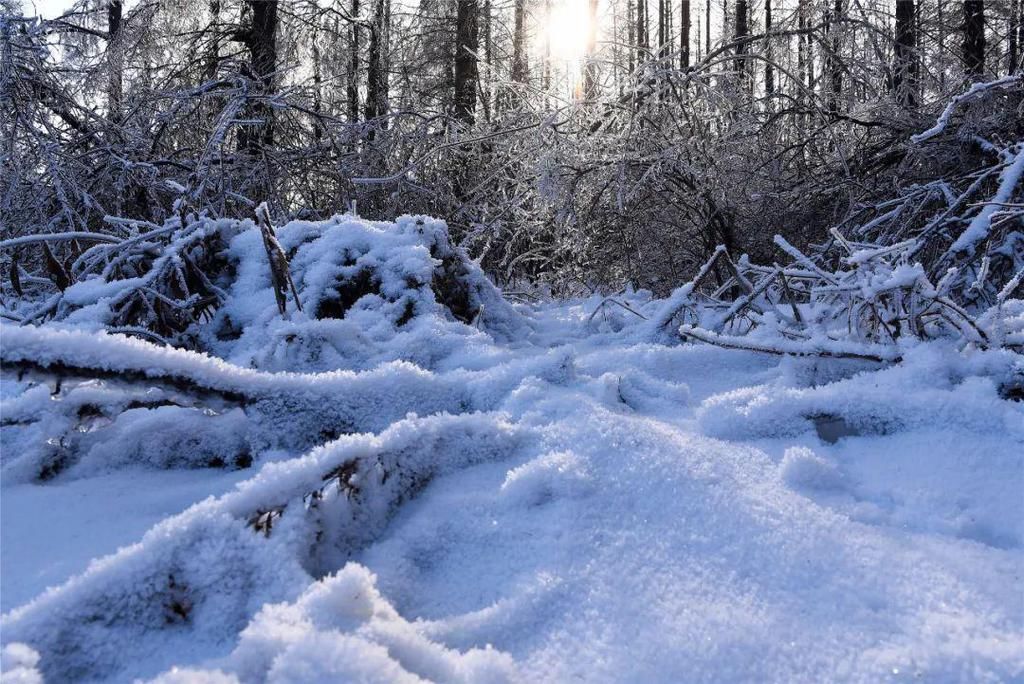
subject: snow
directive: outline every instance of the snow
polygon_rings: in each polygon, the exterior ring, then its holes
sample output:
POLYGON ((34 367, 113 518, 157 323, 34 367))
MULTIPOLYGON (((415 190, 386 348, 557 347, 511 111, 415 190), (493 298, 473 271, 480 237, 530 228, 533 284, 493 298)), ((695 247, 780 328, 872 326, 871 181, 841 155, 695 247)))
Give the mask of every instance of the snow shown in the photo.
POLYGON ((3 377, 2 475, 3 680, 203 682, 552 682, 889 681, 1002 682, 1024 679, 1024 405, 1003 398, 1003 384, 1024 376, 1021 355, 939 342, 900 345, 900 363, 774 356, 697 344, 668 344, 689 290, 660 302, 641 292, 618 295, 629 308, 604 306, 605 297, 513 307, 468 262, 452 257, 441 225, 413 216, 391 226, 342 217, 319 223, 292 222, 277 233, 292 262, 303 310, 279 314, 256 231, 240 230, 229 244, 240 268, 226 302, 201 334, 205 355, 95 331, 102 287, 75 325, 3 326, 3 363, 136 374, 135 384, 105 376, 55 389, 3 377), (378 291, 358 297, 342 317, 315 319, 318 296, 367 268, 380 278, 378 291), (459 320, 430 286, 440 262, 449 264, 484 306, 474 320, 459 320), (212 332, 228 318, 241 334, 220 339, 212 332), (414 315, 398 326, 410 301, 414 315))
POLYGON ((227 491, 238 481, 250 475, 244 471, 232 471, 216 475, 207 471, 143 471, 132 469, 125 472, 104 473, 76 480, 49 483, 44 486, 29 484, 9 484, 6 476, 0 499, 0 544, 6 551, 0 555, 0 575, 2 579, 0 609, 6 612, 28 602, 49 587, 59 585, 85 570, 92 558, 112 553, 137 541, 148 529, 167 517, 178 513, 195 501, 227 491))

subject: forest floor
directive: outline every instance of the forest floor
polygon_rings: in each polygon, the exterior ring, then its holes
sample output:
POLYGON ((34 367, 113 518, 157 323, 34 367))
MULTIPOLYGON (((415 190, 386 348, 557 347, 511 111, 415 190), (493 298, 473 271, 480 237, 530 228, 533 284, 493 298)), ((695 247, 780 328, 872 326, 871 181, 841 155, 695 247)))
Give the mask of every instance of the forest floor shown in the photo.
MULTIPOLYGON (((280 589, 266 589, 235 628, 196 628, 161 640, 126 630, 105 671, 115 681, 163 674, 163 681, 322 681, 325 676, 364 681, 835 681, 1011 681, 1024 675, 1024 406, 1000 399, 991 381, 951 373, 956 354, 937 345, 921 345, 900 365, 870 372, 862 365, 769 357, 699 345, 661 346, 587 324, 597 299, 534 308, 532 339, 450 356, 431 373, 460 379, 471 371, 492 388, 494 411, 475 416, 519 437, 496 458, 464 459, 454 452, 477 448, 452 438, 441 456, 462 464, 443 471, 385 521, 374 538, 315 580, 280 579, 280 589)), ((2 489, 2 607, 5 614, 86 569, 90 561, 137 542, 148 528, 206 498, 224 496, 289 466, 280 453, 246 470, 160 470, 129 468, 40 483, 5 483, 2 489)), ((129 577, 131 558, 157 546, 156 532, 13 615, 15 621, 61 611, 61 597, 88 590, 89 576, 129 577)), ((414 432, 431 419, 407 416, 384 433, 414 432)))

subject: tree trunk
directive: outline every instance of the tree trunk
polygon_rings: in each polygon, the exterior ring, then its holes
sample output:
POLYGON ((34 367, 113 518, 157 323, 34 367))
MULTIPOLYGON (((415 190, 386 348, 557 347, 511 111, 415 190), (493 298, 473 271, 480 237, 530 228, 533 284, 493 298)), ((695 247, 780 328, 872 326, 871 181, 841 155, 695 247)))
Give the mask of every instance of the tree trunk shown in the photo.
POLYGON ((1019 0, 1012 0, 1009 23, 1008 38, 1007 65, 1007 74, 1013 74, 1017 70, 1019 61, 1018 54, 1019 45, 1018 40, 1018 26, 1021 21, 1021 17, 1020 13, 1021 9, 1019 0))
MULTIPOLYGON (((376 0, 370 28, 370 39, 367 69, 367 97, 364 110, 366 120, 384 116, 388 110, 388 89, 387 56, 390 19, 390 0, 376 0)), ((386 122, 382 122, 381 127, 386 127, 386 122)))
POLYGON ((244 150, 253 155, 257 154, 262 146, 271 147, 274 141, 274 132, 273 109, 269 107, 264 98, 272 93, 277 54, 276 52, 277 0, 248 0, 250 23, 243 36, 243 41, 249 53, 249 71, 256 91, 248 107, 250 118, 258 122, 242 132, 240 141, 244 150))
MULTIPOLYGON (((749 34, 749 28, 748 21, 749 13, 747 0, 737 0, 735 5, 736 9, 735 24, 735 39, 738 41, 745 41, 749 34)), ((745 42, 738 42, 736 49, 736 54, 735 67, 739 77, 740 84, 745 87, 749 82, 747 53, 749 49, 749 44, 745 42)))
POLYGON ((648 16, 647 0, 637 0, 636 11, 636 29, 638 64, 642 64, 646 59, 648 47, 649 49, 647 14, 648 16))
POLYGON ((917 99, 917 87, 915 75, 915 47, 916 43, 915 30, 915 5, 914 0, 896 0, 895 55, 893 73, 893 88, 897 101, 905 107, 915 107, 917 99))
POLYGON ((985 63, 984 0, 964 0, 963 6, 964 14, 964 35, 963 50, 966 75, 970 81, 981 81, 984 77, 985 63))
MULTIPOLYGON (((350 54, 347 78, 347 99, 348 119, 352 124, 359 121, 360 100, 359 87, 360 53, 360 35, 361 27, 359 21, 352 21, 350 28, 350 54)), ((360 0, 351 0, 351 7, 350 12, 352 17, 358 18, 360 10, 360 0)))
MULTIPOLYGON (((808 74, 807 63, 808 59, 807 46, 805 35, 801 33, 797 37, 797 55, 798 77, 800 90, 797 95, 797 102, 803 102, 805 98, 805 93, 804 89, 808 82, 808 74)), ((807 28, 807 20, 806 15, 805 0, 798 0, 798 28, 801 32, 807 28)))
POLYGON ((204 73, 206 79, 211 80, 215 77, 219 63, 220 44, 219 41, 220 31, 219 27, 220 19, 221 4, 220 0, 210 0, 209 7, 211 29, 210 33, 211 35, 206 60, 206 65, 204 73))
POLYGON ((944 65, 946 64, 945 55, 946 50, 945 46, 946 40, 946 28, 944 16, 944 0, 937 0, 937 43, 938 61, 940 65, 939 72, 939 88, 940 92, 945 92, 946 77, 944 65))
POLYGON ((107 101, 108 109, 108 119, 113 123, 119 123, 122 117, 124 54, 122 34, 122 23, 123 5, 122 0, 110 0, 107 5, 108 15, 107 31, 108 75, 107 101))
POLYGON ((671 5, 670 0, 659 0, 659 24, 658 47, 658 56, 662 57, 669 51, 670 35, 670 29, 671 5))
POLYGON ((454 95, 455 103, 454 114, 456 119, 467 125, 471 125, 475 122, 476 92, 478 69, 476 53, 478 49, 478 30, 479 8, 477 0, 458 0, 457 5, 456 30, 456 50, 454 62, 454 95))
POLYGON ((680 68, 684 70, 688 69, 690 65, 690 49, 691 11, 690 0, 681 0, 681 20, 680 43, 680 68))
POLYGON ((490 122, 492 117, 493 77, 493 69, 494 59, 492 25, 492 0, 485 0, 483 7, 482 24, 484 47, 484 60, 486 67, 486 73, 481 85, 481 105, 485 121, 490 122))
POLYGON ((527 83, 528 69, 526 51, 527 50, 525 32, 525 0, 515 0, 514 17, 513 52, 513 60, 511 77, 513 82, 520 83, 527 83))
POLYGON ((840 57, 841 43, 839 34, 844 16, 843 0, 835 0, 832 14, 828 27, 830 38, 830 50, 827 60, 829 75, 829 89, 828 108, 830 112, 835 113, 839 111, 842 91, 842 65, 840 57))
POLYGON ((771 0, 765 0, 765 56, 765 93, 770 98, 774 93, 774 70, 773 59, 772 38, 771 34, 772 28, 772 5, 771 0))

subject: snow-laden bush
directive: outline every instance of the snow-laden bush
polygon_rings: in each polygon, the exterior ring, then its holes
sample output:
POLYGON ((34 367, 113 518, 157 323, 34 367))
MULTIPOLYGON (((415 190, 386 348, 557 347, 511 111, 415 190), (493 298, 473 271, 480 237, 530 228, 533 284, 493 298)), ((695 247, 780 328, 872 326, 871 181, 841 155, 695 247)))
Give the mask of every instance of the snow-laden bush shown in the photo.
MULTIPOLYGON (((135 335, 174 346, 210 352, 241 365, 276 370, 326 370, 372 366, 381 360, 407 359, 427 368, 448 353, 452 341, 474 335, 474 327, 505 339, 524 332, 524 322, 474 262, 450 242, 446 224, 432 218, 403 216, 394 223, 371 222, 345 215, 318 222, 292 221, 275 231, 263 206, 259 207, 259 223, 183 215, 169 219, 165 225, 137 234, 137 223, 123 239, 106 239, 51 275, 63 289, 33 309, 28 307, 20 314, 25 324, 53 320, 64 324, 135 335)), ((44 245, 61 235, 40 237, 44 245)))

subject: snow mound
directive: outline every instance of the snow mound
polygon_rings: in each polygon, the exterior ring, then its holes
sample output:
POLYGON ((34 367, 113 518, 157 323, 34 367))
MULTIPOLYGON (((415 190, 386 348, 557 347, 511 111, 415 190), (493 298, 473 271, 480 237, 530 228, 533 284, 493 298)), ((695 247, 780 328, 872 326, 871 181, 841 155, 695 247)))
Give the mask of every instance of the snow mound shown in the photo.
POLYGON ((804 447, 793 447, 786 450, 781 464, 780 473, 784 481, 789 485, 798 489, 823 490, 841 489, 844 483, 842 475, 835 464, 814 453, 811 449, 804 447))
MULTIPOLYGON (((946 427, 974 433, 1000 432, 1024 442, 1024 405, 1007 401, 1000 395, 1001 383, 1024 370, 1024 358, 1011 352, 980 352, 964 358, 948 348, 935 344, 910 349, 904 362, 888 368, 813 387, 788 387, 775 383, 752 386, 719 394, 706 399, 696 411, 698 421, 705 434, 731 440, 800 435, 826 423, 837 427, 836 436, 860 434, 885 434, 931 427, 946 427)), ((823 434, 828 441, 836 441, 823 434)))
POLYGON ((380 684, 434 682, 497 684, 516 680, 515 666, 511 658, 490 648, 472 649, 462 653, 431 642, 411 623, 403 619, 378 591, 375 576, 362 566, 352 563, 330 576, 313 584, 293 603, 270 604, 263 607, 241 634, 238 645, 229 656, 215 663, 215 669, 182 673, 168 673, 154 680, 152 684, 172 684, 178 681, 208 681, 212 682, 261 681, 271 684, 300 684, 319 681, 354 681, 380 684))
POLYGON ((312 371, 369 367, 384 360, 404 359, 429 368, 455 347, 483 331, 504 340, 527 333, 523 317, 512 307, 463 250, 451 244, 445 222, 421 216, 402 216, 393 223, 368 221, 340 215, 321 222, 293 221, 276 230, 247 221, 194 219, 183 228, 175 217, 149 241, 138 242, 161 254, 158 258, 114 259, 102 273, 70 286, 54 305, 58 321, 92 329, 105 328, 168 341, 176 346, 211 352, 242 366, 271 370, 312 371), (277 278, 282 270, 292 282, 285 288, 277 278))
POLYGON ((353 553, 378 535, 399 504, 413 496, 435 476, 481 462, 506 458, 522 445, 526 434, 494 416, 480 415, 407 418, 378 435, 348 435, 295 459, 265 465, 258 474, 219 499, 208 499, 152 528, 140 542, 92 564, 87 572, 3 617, 4 639, 22 641, 46 654, 40 667, 49 680, 64 681, 91 678, 120 678, 174 665, 175 644, 208 658, 226 650, 261 605, 294 599, 311 580, 341 567, 353 553))
POLYGON ((472 378, 443 378, 405 362, 388 362, 366 372, 336 371, 315 374, 269 373, 239 367, 203 354, 158 346, 119 335, 27 326, 6 328, 0 358, 6 366, 43 375, 43 383, 1 402, 3 440, 13 446, 1 457, 5 473, 18 481, 56 476, 83 458, 92 464, 81 472, 132 465, 155 467, 244 466, 269 449, 283 449, 296 454, 343 434, 380 430, 410 414, 462 413, 474 409, 472 378), (154 434, 162 434, 165 441, 144 454, 135 449, 154 434), (60 392, 53 393, 50 380, 60 378, 60 392))

